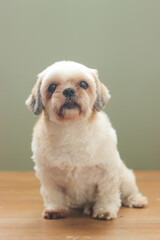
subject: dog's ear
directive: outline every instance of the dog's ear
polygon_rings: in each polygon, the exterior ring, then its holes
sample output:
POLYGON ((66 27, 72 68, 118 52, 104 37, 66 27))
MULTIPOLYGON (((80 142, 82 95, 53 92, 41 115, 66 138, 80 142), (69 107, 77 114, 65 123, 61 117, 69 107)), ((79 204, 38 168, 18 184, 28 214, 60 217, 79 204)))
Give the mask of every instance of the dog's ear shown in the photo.
POLYGON ((108 90, 106 86, 102 83, 100 81, 98 77, 98 71, 94 69, 92 69, 92 76, 94 77, 96 84, 96 90, 97 96, 94 106, 97 111, 101 111, 106 105, 111 96, 110 95, 108 90))
POLYGON ((28 109, 32 111, 35 115, 39 115, 42 111, 44 107, 43 108, 42 100, 41 96, 40 89, 42 83, 42 79, 44 78, 48 71, 52 66, 52 65, 48 67, 40 73, 38 75, 38 79, 33 88, 31 93, 25 103, 27 105, 28 109))
POLYGON ((33 88, 31 93, 25 103, 26 103, 27 106, 29 110, 31 110, 35 115, 39 115, 42 112, 43 106, 42 102, 41 97, 40 89, 42 81, 41 75, 38 75, 38 79, 33 88))

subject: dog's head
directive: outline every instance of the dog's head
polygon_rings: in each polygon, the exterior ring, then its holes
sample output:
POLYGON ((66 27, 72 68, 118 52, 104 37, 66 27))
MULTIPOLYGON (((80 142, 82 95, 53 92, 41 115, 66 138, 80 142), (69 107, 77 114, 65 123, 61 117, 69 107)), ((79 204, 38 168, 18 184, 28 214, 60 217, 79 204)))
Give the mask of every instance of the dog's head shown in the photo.
POLYGON ((32 90, 32 91, 26 102, 26 104, 31 111, 36 115, 37 115, 44 111, 51 121, 60 122, 77 121, 88 118, 96 111, 100 111, 104 108, 110 97, 110 95, 106 87, 102 84, 98 78, 97 70, 91 69, 81 64, 69 61, 61 61, 63 62, 58 62, 52 65, 46 69, 38 75, 38 79, 32 90))

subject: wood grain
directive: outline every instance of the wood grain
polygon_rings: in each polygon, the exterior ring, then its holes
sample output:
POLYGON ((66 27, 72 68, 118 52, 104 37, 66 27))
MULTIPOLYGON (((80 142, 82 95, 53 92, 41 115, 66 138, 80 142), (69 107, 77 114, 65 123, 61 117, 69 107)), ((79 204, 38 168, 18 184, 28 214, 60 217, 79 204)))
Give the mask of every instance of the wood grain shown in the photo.
POLYGON ((81 211, 73 211, 67 219, 47 220, 41 218, 43 207, 42 199, 39 193, 39 182, 36 178, 33 172, 0 172, 0 240, 49 240, 53 239, 58 240, 107 240, 105 239, 114 240, 133 240, 160 240, 160 171, 147 171, 145 172, 136 172, 137 180, 138 185, 143 194, 147 196, 149 200, 149 204, 147 208, 143 209, 131 209, 123 207, 120 210, 117 219, 112 221, 100 221, 92 219, 87 216, 83 215, 81 211))

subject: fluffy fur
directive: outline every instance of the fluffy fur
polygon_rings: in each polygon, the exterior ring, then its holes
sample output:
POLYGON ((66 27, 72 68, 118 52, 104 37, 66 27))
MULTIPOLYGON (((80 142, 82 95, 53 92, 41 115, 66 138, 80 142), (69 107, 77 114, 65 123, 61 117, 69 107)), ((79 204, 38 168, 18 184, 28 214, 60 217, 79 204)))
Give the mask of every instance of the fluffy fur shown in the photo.
POLYGON ((26 103, 29 109, 36 115, 41 114, 39 119, 34 128, 32 145, 33 157, 36 173, 41 183, 41 192, 44 202, 45 208, 43 214, 44 217, 49 219, 65 217, 70 208, 84 208, 84 213, 91 214, 93 218, 109 220, 117 217, 118 210, 122 204, 129 207, 144 207, 147 203, 147 199, 140 194, 136 185, 135 178, 133 172, 126 167, 120 158, 117 148, 117 140, 116 133, 111 124, 107 116, 102 110, 108 102, 110 95, 106 87, 100 81, 96 70, 88 68, 81 64, 68 61, 62 61, 52 65, 38 75, 38 79, 26 103), (69 88, 74 89, 76 95, 69 97, 64 96, 64 90, 69 88), (56 84, 56 89, 52 94, 48 89, 52 83, 56 84), (80 81, 85 81, 88 85, 88 89, 83 89, 80 85, 80 81))

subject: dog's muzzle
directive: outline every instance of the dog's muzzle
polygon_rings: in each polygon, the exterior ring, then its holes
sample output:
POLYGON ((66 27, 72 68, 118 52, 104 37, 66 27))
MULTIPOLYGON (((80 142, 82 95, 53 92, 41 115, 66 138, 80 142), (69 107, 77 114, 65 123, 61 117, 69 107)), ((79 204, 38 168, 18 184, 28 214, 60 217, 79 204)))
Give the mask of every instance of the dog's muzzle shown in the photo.
POLYGON ((66 98, 65 102, 63 106, 64 108, 69 109, 75 108, 77 105, 75 99, 75 90, 72 88, 68 88, 64 90, 63 93, 63 94, 66 98))

